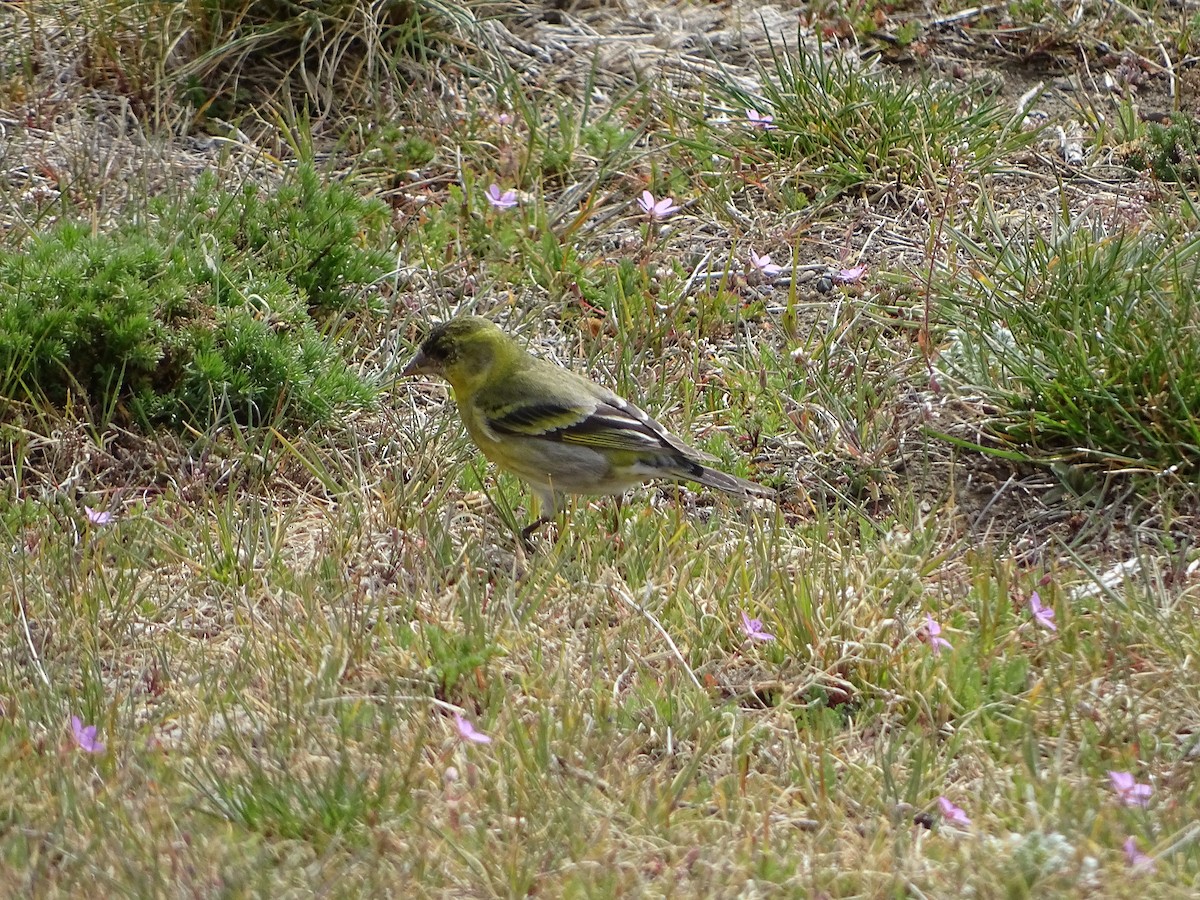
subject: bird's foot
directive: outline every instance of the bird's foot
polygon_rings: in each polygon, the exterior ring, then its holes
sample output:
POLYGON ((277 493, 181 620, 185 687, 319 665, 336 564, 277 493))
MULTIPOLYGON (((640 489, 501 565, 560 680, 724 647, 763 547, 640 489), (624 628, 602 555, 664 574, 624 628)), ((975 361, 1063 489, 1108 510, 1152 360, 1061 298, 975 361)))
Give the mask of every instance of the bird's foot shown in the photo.
POLYGON ((545 525, 552 521, 552 519, 544 516, 539 518, 521 530, 520 535, 523 546, 528 553, 534 553, 534 547, 531 538, 533 534, 545 525))

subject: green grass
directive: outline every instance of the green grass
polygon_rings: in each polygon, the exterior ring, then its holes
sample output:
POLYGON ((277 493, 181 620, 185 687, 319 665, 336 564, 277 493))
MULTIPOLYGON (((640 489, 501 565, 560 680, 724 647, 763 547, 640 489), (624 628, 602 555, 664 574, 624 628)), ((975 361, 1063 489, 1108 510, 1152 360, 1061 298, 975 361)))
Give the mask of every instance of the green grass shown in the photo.
MULTIPOLYGON (((1032 141, 1035 135, 1018 127, 1019 119, 984 92, 929 79, 915 81, 872 70, 819 44, 773 46, 770 63, 758 74, 762 86, 751 94, 733 80, 717 85, 712 108, 704 107, 680 120, 680 142, 695 154, 694 167, 708 168, 713 157, 743 166, 747 162, 777 170, 778 198, 787 209, 827 203, 847 192, 875 192, 890 186, 926 181, 943 183, 963 170, 973 176, 995 170, 999 160, 1032 141), (767 126, 750 120, 752 115, 771 117, 767 126)), ((707 186, 721 198, 751 179, 717 171, 709 175, 707 186)))
MULTIPOLYGON (((674 509, 623 512, 616 542, 589 540, 594 514, 576 510, 573 530, 514 579, 476 539, 462 542, 464 579, 418 550, 414 533, 392 545, 385 510, 376 506, 316 527, 357 536, 340 561, 285 559, 308 529, 285 510, 218 506, 215 523, 253 564, 232 584, 220 559, 197 558, 169 604, 149 604, 131 620, 113 614, 127 603, 92 561, 104 557, 119 571, 135 560, 169 579, 180 538, 161 521, 167 503, 91 532, 71 591, 59 582, 64 548, 43 525, 39 554, 22 565, 27 583, 54 589, 24 593, 32 622, 71 614, 71 631, 38 648, 52 688, 6 731, 9 755, 28 745, 34 721, 44 747, 21 754, 22 785, 11 785, 24 831, 8 848, 8 866, 35 866, 27 829, 41 822, 75 861, 54 875, 61 888, 95 876, 94 840, 128 857, 192 836, 171 852, 184 867, 205 858, 249 889, 284 889, 299 861, 362 880, 419 873, 428 890, 580 891, 604 862, 611 891, 744 887, 752 877, 799 889, 894 890, 891 854, 926 858, 925 890, 950 889, 969 846, 977 867, 965 880, 981 889, 998 879, 1012 890, 1066 889, 1096 856, 1104 877, 1120 877, 1119 842, 1134 833, 1145 847, 1164 846, 1187 831, 1196 789, 1179 783, 1178 718, 1198 700, 1189 680, 1154 676, 1182 665, 1197 636, 1190 607, 1132 583, 1118 595, 1092 591, 1083 572, 1054 572, 1042 595, 1058 612, 1058 633, 1036 629, 1024 606, 1036 578, 1017 578, 1003 558, 974 553, 939 590, 924 577, 942 535, 866 534, 845 515, 796 528, 768 516, 731 541, 727 521, 691 522, 674 509), (977 839, 927 835, 918 851, 908 819, 944 794, 969 811, 977 839), (1156 785, 1149 811, 1122 809, 1107 787, 1107 769, 1129 769, 1156 785), (110 750, 91 758, 72 748, 61 724, 73 710, 100 724, 110 750), (459 746, 437 698, 460 704, 494 743, 459 746), (742 608, 764 617, 778 644, 749 647, 734 625, 742 608), (926 609, 942 621, 954 649, 935 657, 915 635, 926 609), (72 687, 79 662, 94 680, 89 704, 72 687), (1054 864, 1042 858, 1042 840, 1069 845, 1054 864), (846 841, 875 864, 847 869, 846 841), (689 849, 714 841, 729 849, 695 858, 689 849), (670 633, 684 659, 670 653, 653 621, 670 633), (217 664, 222 677, 189 684, 217 664)), ((1196 878, 1194 853, 1161 862, 1163 877, 1196 878)), ((146 886, 153 874, 129 868, 113 884, 146 886)))
MULTIPOLYGON (((548 41, 554 64, 505 44, 504 31, 445 28, 441 6, 332 4, 322 13, 265 3, 186 5, 149 29, 148 7, 90 0, 78 28, 32 2, 0 23, 0 70, 6 173, 0 188, 1 378, 9 388, 0 495, 0 613, 0 881, 21 895, 474 896, 1186 897, 1200 887, 1197 648, 1195 210, 1187 182, 1100 181, 1062 166, 1040 134, 1021 131, 1011 101, 922 69, 927 39, 913 11, 870 4, 824 10, 824 48, 710 31, 720 68, 694 50, 666 65, 669 36, 608 32, 600 56, 548 41), (477 457, 443 385, 393 379, 427 321, 460 312, 486 313, 543 354, 620 391, 738 474, 779 488, 779 501, 744 504, 687 486, 651 485, 624 500, 577 498, 528 552, 515 537, 530 518, 530 492, 477 457), (872 70, 836 36, 904 29, 872 70), (1111 770, 1152 786, 1146 807, 1122 804, 1111 770), (634 204, 644 188, 684 208, 653 223, 634 204), (89 754, 72 737, 71 716, 96 727, 105 752, 89 754), (193 88, 213 102, 177 94, 179 72, 203 58, 193 88), (516 208, 497 210, 484 197, 491 183, 520 194, 516 208), (750 246, 786 267, 774 278, 750 270, 750 246), (163 57, 199 8, 209 28, 163 57), (96 141, 86 143, 56 103, 66 96, 96 141), (1121 848, 1131 836, 1155 865, 1133 869, 1121 848), (1053 632, 1032 617, 1033 592, 1055 612, 1053 632), (775 115, 775 131, 749 127, 745 107, 775 115), (175 372, 160 362, 184 345, 196 354, 175 372), (963 808, 969 827, 945 820, 939 797, 963 808), (413 15, 438 33, 407 41, 413 15), (743 613, 776 638, 750 641, 743 613), (832 276, 861 263, 866 276, 847 285, 832 276), (455 713, 492 740, 466 741, 455 713), (46 64, 77 51, 80 69, 46 64), (364 15, 396 13, 374 32, 364 15)), ((1077 91, 1092 159, 1115 159, 1150 133, 1131 101, 1077 91)), ((994 32, 990 9, 953 26, 1003 53, 1038 35, 1073 46, 1071 22, 994 32)), ((1113 16, 1089 20, 1117 47, 1142 32, 1113 16)), ((535 12, 479 7, 521 38, 535 12)), ((1171 53, 1179 16, 1149 8, 1171 53)), ((1028 2, 1006 8, 1018 26, 1046 13, 1028 2)), ((560 14, 616 27, 587 5, 560 14)))
POLYGON ((947 358, 952 369, 1000 405, 1000 413, 990 427, 1003 444, 1038 458, 1061 459, 1192 478, 1200 449, 1200 384, 1195 373, 1200 360, 1200 271, 1196 238, 1166 222, 1161 230, 1148 221, 1143 228, 1120 223, 1109 229, 1079 223, 1056 227, 1049 238, 1021 233, 965 243, 974 265, 954 271, 943 287, 951 317, 959 324, 947 358))

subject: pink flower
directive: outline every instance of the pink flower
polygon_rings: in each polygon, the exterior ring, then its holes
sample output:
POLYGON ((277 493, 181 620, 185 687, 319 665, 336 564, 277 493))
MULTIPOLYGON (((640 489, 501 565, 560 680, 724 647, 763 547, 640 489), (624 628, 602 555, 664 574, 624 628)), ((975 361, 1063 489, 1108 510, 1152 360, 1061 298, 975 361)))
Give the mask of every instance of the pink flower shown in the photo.
POLYGON ((502 193, 498 185, 494 183, 487 189, 486 198, 492 207, 501 210, 506 210, 516 206, 518 202, 516 196, 515 190, 510 189, 502 193))
POLYGON ((858 283, 867 271, 867 267, 864 265, 857 266, 840 270, 833 275, 832 279, 835 283, 842 284, 851 284, 858 283))
POLYGON ((101 754, 105 752, 106 745, 97 739, 97 727, 93 725, 84 726, 82 720, 77 716, 71 716, 72 733, 75 741, 80 750, 93 754, 101 754))
POLYGON ((676 205, 672 196, 657 201, 653 194, 647 190, 642 192, 642 196, 638 199, 637 203, 652 221, 662 221, 682 208, 676 205))
POLYGON ((942 816, 945 821, 958 825, 967 826, 971 825, 971 820, 960 807, 956 805, 944 796, 939 796, 937 802, 942 816))
POLYGON ((496 117, 496 122, 502 126, 510 124, 513 120, 512 114, 508 112, 501 112, 496 117))
POLYGON ((460 737, 465 741, 482 744, 491 743, 492 739, 491 737, 479 731, 466 719, 460 713, 455 713, 454 716, 455 727, 460 737))
POLYGON ((1132 836, 1128 836, 1123 844, 1123 848, 1127 864, 1132 868, 1144 868, 1152 871, 1156 865, 1154 858, 1144 853, 1138 849, 1136 839, 1132 836))
POLYGON ((773 277, 779 274, 783 271, 782 267, 771 262, 770 254, 758 255, 753 248, 749 248, 749 254, 750 262, 753 268, 767 277, 773 277))
POLYGON ((1051 631, 1056 631, 1057 627, 1054 621, 1055 611, 1051 608, 1042 604, 1040 596, 1038 592, 1034 591, 1030 599, 1029 604, 1034 619, 1038 624, 1051 631))
POLYGON ((756 110, 749 108, 745 108, 746 117, 752 127, 758 128, 762 130, 773 130, 777 127, 773 123, 773 115, 769 113, 761 114, 756 110))
POLYGON ((102 526, 110 524, 114 519, 113 513, 106 511, 99 511, 85 505, 84 509, 87 520, 93 525, 102 526))
POLYGON ((1127 806, 1147 806, 1153 790, 1150 784, 1137 783, 1134 776, 1128 772, 1108 771, 1112 786, 1123 804, 1127 806))
POLYGON ((935 655, 939 655, 943 649, 951 649, 952 645, 947 639, 940 637, 942 629, 939 623, 927 612, 925 625, 918 635, 921 640, 928 642, 935 655))
POLYGON ((744 610, 741 614, 741 629, 746 636, 753 641, 768 642, 775 640, 775 636, 764 630, 762 620, 755 618, 750 618, 744 610))

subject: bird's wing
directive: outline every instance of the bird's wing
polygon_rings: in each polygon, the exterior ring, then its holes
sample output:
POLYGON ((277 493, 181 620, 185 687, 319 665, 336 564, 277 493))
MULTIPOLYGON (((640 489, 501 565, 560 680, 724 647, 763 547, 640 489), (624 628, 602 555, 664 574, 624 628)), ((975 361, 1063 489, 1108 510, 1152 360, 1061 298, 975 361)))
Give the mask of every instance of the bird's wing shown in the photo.
POLYGON ((633 404, 585 379, 572 377, 562 381, 563 390, 541 391, 537 402, 510 406, 494 410, 487 418, 487 427, 495 433, 552 440, 597 449, 623 451, 680 454, 692 460, 713 459, 709 455, 686 444, 633 404))

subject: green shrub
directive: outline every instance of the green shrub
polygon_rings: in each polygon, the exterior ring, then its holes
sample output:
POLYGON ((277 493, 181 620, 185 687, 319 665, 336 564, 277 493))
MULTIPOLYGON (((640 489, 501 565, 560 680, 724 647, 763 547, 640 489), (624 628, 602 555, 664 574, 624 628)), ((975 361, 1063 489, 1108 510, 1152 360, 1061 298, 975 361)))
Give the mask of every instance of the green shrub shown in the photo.
POLYGON ((1133 168, 1151 171, 1155 177, 1163 180, 1195 183, 1200 182, 1200 121, 1189 116, 1185 113, 1179 113, 1169 124, 1148 123, 1145 137, 1133 144, 1134 149, 1127 152, 1127 160, 1133 168))
POLYGON ((23 402, 66 403, 70 397, 88 402, 96 414, 131 421, 201 426, 226 416, 249 425, 279 414, 298 422, 316 421, 345 406, 369 402, 370 388, 348 369, 322 328, 363 309, 360 286, 374 280, 390 260, 380 249, 388 220, 386 208, 336 184, 323 184, 312 168, 303 168, 270 196, 250 187, 234 194, 223 190, 207 175, 182 202, 155 201, 149 216, 99 235, 80 223, 64 222, 34 239, 24 251, 0 250, 0 396, 23 402))

